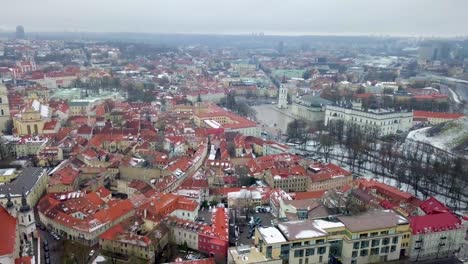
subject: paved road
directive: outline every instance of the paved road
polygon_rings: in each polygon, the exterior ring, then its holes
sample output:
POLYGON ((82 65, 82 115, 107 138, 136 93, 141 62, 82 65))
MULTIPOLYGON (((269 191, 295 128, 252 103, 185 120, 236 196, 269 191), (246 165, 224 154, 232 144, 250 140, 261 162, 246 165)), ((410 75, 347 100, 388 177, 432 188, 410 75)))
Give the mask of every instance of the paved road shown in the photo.
POLYGON ((58 241, 53 238, 48 232, 40 229, 38 229, 39 236, 41 237, 41 245, 40 247, 41 253, 40 253, 42 260, 41 258, 41 263, 45 263, 44 252, 43 243, 42 241, 47 240, 48 242, 49 248, 49 252, 51 263, 61 263, 61 261, 63 253, 63 241, 61 240, 58 241))

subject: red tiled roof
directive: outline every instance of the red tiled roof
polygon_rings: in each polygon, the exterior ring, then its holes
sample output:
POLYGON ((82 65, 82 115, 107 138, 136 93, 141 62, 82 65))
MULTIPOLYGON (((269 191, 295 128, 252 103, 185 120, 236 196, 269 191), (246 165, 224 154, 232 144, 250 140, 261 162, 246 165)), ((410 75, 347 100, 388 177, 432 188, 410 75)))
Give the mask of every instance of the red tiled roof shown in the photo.
POLYGON ((455 229, 460 227, 461 223, 460 219, 450 212, 434 214, 431 215, 415 216, 410 217, 410 227, 414 235, 424 233, 428 233, 455 229))
POLYGON ((55 129, 56 125, 57 125, 57 121, 56 120, 52 120, 50 121, 45 123, 43 127, 43 130, 51 130, 55 129))
POLYGON ((431 197, 426 200, 422 202, 419 206, 426 214, 433 214, 450 212, 450 210, 442 203, 435 198, 433 197, 431 197))
POLYGON ((17 221, 14 217, 10 215, 6 209, 0 206, 0 232, 1 236, 0 251, 0 256, 12 254, 15 250, 16 232, 17 227, 16 222, 17 221))
POLYGON ((104 202, 99 196, 96 192, 90 192, 85 196, 88 201, 97 206, 101 206, 105 203, 104 202))
POLYGON ((62 184, 67 185, 71 185, 79 175, 79 171, 76 170, 69 166, 66 167, 54 173, 52 177, 50 178, 49 183, 51 185, 62 184))
POLYGON ((429 118, 448 119, 456 119, 461 118, 465 115, 464 114, 456 113, 440 112, 422 111, 413 111, 413 117, 416 118, 429 118))
POLYGON ((30 256, 27 256, 23 257, 15 259, 15 264, 31 264, 32 262, 32 257, 30 256))
POLYGON ((321 190, 319 191, 301 192, 297 192, 290 194, 292 198, 296 200, 313 199, 318 199, 322 198, 326 191, 327 190, 321 190))
POLYGON ((368 189, 375 189, 379 192, 378 193, 384 196, 386 196, 394 200, 399 201, 404 201, 409 202, 413 195, 410 194, 406 192, 403 192, 396 188, 380 182, 375 180, 359 179, 358 185, 359 184, 363 188, 367 190, 368 189))

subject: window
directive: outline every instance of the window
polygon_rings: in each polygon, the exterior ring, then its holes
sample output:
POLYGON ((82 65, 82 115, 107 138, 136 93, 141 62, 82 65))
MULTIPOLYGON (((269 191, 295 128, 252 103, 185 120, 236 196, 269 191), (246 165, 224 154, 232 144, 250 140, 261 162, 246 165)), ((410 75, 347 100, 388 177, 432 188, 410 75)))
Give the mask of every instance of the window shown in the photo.
POLYGON ((397 244, 398 242, 398 237, 393 237, 392 242, 393 244, 397 244))
POLYGON ((324 241, 324 239, 319 239, 321 240, 316 240, 316 243, 319 244, 324 244, 325 239, 324 241))
POLYGON ((272 256, 272 246, 268 246, 266 249, 266 256, 267 258, 271 258, 272 256))
POLYGON ((326 250, 326 247, 322 247, 318 248, 318 254, 325 254, 326 250))
POLYGON ((396 246, 394 245, 392 245, 390 250, 391 252, 395 252, 396 250, 396 246))
POLYGON ((305 255, 307 256, 311 256, 315 254, 315 249, 313 248, 308 248, 307 250, 306 248, 305 255))
POLYGON ((382 244, 384 245, 388 245, 390 241, 390 239, 389 238, 385 238, 382 240, 382 244))
POLYGON ((378 236, 378 232, 371 232, 370 235, 371 237, 378 236))
POLYGON ((388 231, 382 231, 381 230, 380 235, 388 235, 388 231))
POLYGON ((299 259, 299 264, 303 264, 303 259, 299 259))
POLYGON ((368 250, 366 249, 362 250, 361 249, 360 256, 367 256, 368 254, 368 250))
POLYGON ((369 247, 369 241, 361 241, 361 248, 365 248, 369 247))
POLYGON ((379 248, 372 248, 370 252, 371 255, 378 255, 379 253, 379 248))
POLYGON ((301 242, 295 242, 297 243, 293 243, 292 245, 293 249, 295 247, 300 247, 301 246, 301 242))
POLYGON ((359 249, 359 242, 354 242, 353 247, 353 249, 359 249))
POLYGON ((352 256, 353 258, 357 257, 358 253, 358 251, 352 251, 352 256))
POLYGON ((388 253, 389 252, 389 248, 387 245, 386 247, 382 247, 381 249, 381 253, 388 253))
POLYGON ((368 234, 366 233, 364 234, 360 234, 359 237, 360 239, 365 238, 369 237, 368 236, 368 234))
POLYGON ((5 115, 4 114, 4 110, 2 108, 1 110, 1 116, 5 115))
POLYGON ((304 255, 304 250, 300 249, 302 250, 295 250, 294 253, 294 257, 297 257, 295 258, 299 257, 303 257, 304 255))
POLYGON ((304 241, 304 245, 309 245, 310 242, 308 241, 304 241))
POLYGON ((372 247, 374 247, 379 246, 380 242, 380 240, 379 239, 376 239, 372 240, 372 245, 371 243, 372 247))
POLYGON ((309 259, 307 258, 305 258, 305 264, 309 264, 309 259))

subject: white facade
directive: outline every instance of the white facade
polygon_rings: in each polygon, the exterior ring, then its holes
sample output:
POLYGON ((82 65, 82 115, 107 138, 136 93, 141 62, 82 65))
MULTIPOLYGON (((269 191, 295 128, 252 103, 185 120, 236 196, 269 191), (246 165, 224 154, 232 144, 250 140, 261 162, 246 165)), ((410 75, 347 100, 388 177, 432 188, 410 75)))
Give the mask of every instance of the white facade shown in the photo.
POLYGON ((326 106, 325 117, 325 126, 327 126, 330 121, 337 120, 342 120, 346 123, 351 123, 356 124, 363 129, 371 127, 377 127, 380 131, 380 135, 387 135, 394 134, 398 131, 407 131, 412 127, 413 113, 411 112, 366 111, 338 106, 326 106))
POLYGON ((433 259, 446 257, 451 255, 455 251, 457 251, 464 242, 464 237, 466 234, 466 228, 460 228, 456 229, 448 230, 437 232, 429 232, 429 233, 413 235, 410 243, 410 260, 416 260, 433 259))
POLYGON ((283 109, 283 108, 287 108, 287 93, 288 95, 287 87, 283 84, 282 84, 279 89, 278 102, 278 108, 283 109))

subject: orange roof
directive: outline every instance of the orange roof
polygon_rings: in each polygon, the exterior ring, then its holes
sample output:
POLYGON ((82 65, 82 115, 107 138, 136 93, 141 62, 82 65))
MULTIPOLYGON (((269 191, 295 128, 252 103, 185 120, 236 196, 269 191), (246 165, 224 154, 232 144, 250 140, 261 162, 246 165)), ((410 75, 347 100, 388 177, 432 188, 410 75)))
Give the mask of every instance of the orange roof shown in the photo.
POLYGON ((375 180, 359 179, 358 184, 364 189, 376 189, 379 194, 383 195, 398 201, 409 201, 414 196, 406 192, 403 192, 396 188, 380 182, 375 180))
POLYGON ((0 206, 0 233, 2 237, 0 245, 0 256, 12 254, 15 250, 16 232, 17 225, 16 222, 17 221, 14 217, 10 215, 6 209, 0 206))
POLYGON ((79 171, 74 169, 70 166, 67 166, 56 172, 53 175, 50 179, 49 182, 50 185, 62 184, 67 185, 71 185, 77 178, 79 174, 79 171))
POLYGON ((318 191, 302 192, 296 192, 291 194, 292 198, 296 199, 294 200, 314 199, 318 199, 322 198, 326 191, 327 190, 322 190, 318 191))
POLYGON ((111 191, 110 191, 104 187, 102 186, 95 192, 99 194, 100 198, 102 198, 110 196, 112 194, 111 191))
POLYGON ((464 117, 464 114, 458 113, 439 112, 423 111, 413 111, 413 117, 416 118, 430 118, 449 119, 456 119, 464 117))
POLYGON ((105 203, 104 202, 99 196, 96 192, 91 192, 86 195, 86 199, 93 204, 97 206, 101 206, 105 203))

